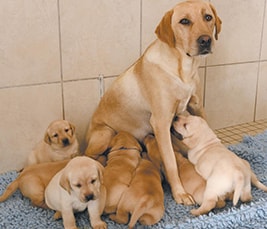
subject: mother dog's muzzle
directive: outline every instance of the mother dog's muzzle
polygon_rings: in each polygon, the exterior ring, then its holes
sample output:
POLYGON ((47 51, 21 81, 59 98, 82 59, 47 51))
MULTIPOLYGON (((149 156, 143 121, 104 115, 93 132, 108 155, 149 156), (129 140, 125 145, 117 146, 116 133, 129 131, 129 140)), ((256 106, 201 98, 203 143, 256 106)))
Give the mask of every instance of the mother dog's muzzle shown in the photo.
POLYGON ((197 40, 199 52, 199 55, 204 55, 210 53, 211 51, 212 38, 210 36, 206 35, 201 35, 203 36, 200 36, 197 40))

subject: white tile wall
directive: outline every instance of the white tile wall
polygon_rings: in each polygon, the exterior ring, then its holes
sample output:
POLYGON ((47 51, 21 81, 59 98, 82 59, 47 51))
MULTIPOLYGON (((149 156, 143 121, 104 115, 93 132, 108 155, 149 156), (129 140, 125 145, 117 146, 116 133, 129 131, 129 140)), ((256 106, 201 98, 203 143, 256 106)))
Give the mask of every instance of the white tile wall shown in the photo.
POLYGON ((65 0, 60 2, 60 8, 62 47, 63 71, 64 79, 76 79, 96 77, 100 74, 109 75, 118 75, 121 71, 127 67, 138 58, 140 51, 140 1, 122 0, 112 0, 108 1, 104 0, 93 1, 83 0, 79 1, 79 5, 76 0, 65 0))
POLYGON ((264 26, 263 30, 262 43, 261 56, 261 60, 265 60, 266 62, 267 58, 267 1, 265 1, 265 11, 264 26))
POLYGON ((266 119, 267 117, 267 77, 267 61, 260 63, 260 71, 258 85, 257 95, 256 112, 256 120, 266 119))
POLYGON ((254 117, 254 112, 256 89, 257 79, 258 63, 247 63, 243 64, 228 65, 217 67, 208 67, 206 77, 205 106, 209 123, 212 128, 221 128, 228 126, 242 123, 252 121, 254 117))
POLYGON ((75 124, 77 132, 77 137, 79 141, 81 150, 85 149, 84 135, 85 136, 89 121, 100 99, 99 88, 99 80, 79 80, 81 81, 67 82, 64 85, 64 104, 65 118, 74 124, 75 124))
MULTIPOLYGON (((20 1, 0 1, 1 12, 0 17, 0 120, 0 172, 21 168, 29 152, 42 137, 46 128, 52 120, 64 117, 75 124, 82 149, 85 147, 84 140, 85 133, 91 116, 100 98, 99 74, 104 74, 104 88, 107 89, 116 76, 130 66, 156 37, 154 32, 164 13, 181 0, 135 0, 115 0, 105 1, 81 0, 78 5, 76 0, 45 1, 41 0, 22 0, 20 1)), ((210 124, 214 128, 219 128, 244 122, 267 118, 267 90, 266 86, 267 64, 267 0, 245 0, 227 1, 211 0, 223 22, 222 31, 216 44, 214 52, 200 70, 201 81, 203 86, 204 102, 210 124)))
POLYGON ((1 106, 0 113, 1 120, 0 125, 0 171, 2 172, 11 169, 21 169, 28 155, 37 142, 39 142, 44 136, 45 131, 51 121, 62 118, 62 100, 60 84, 49 84, 45 85, 30 86, 2 89, 0 91, 0 102, 1 106))
POLYGON ((20 1, 0 1, 0 7, 1 11, 0 18, 0 35, 0 87, 48 82, 54 82, 60 80, 60 63, 59 40, 58 32, 59 30, 57 6, 55 1, 27 0, 22 0, 20 1))
POLYGON ((222 25, 222 31, 219 35, 219 39, 216 45, 216 50, 212 56, 208 60, 208 65, 242 62, 254 61, 259 59, 259 57, 261 46, 262 27, 263 23, 264 7, 265 0, 251 1, 252 0, 245 1, 241 0, 229 1, 213 0, 211 1, 216 7, 218 13, 223 22, 222 25))

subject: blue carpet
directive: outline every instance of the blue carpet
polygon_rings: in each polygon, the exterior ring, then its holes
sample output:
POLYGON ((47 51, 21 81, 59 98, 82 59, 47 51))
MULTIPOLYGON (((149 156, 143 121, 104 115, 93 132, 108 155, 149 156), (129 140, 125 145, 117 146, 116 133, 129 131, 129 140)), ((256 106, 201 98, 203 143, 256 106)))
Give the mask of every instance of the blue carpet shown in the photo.
MULTIPOLYGON (((253 202, 243 204, 239 203, 236 207, 232 207, 232 203, 228 202, 225 208, 213 211, 206 215, 198 217, 193 216, 188 212, 195 206, 184 206, 176 204, 172 198, 168 185, 164 184, 165 196, 165 212, 164 216, 160 222, 150 227, 144 227, 137 223, 137 228, 160 228, 172 229, 176 228, 187 229, 205 229, 213 228, 220 229, 233 228, 237 229, 242 228, 247 228, 260 229, 267 228, 267 193, 252 187, 253 202)), ((46 210, 31 206, 30 201, 22 196, 20 191, 16 191, 8 200, 0 204, 0 229, 51 229, 55 228, 58 229, 63 228, 62 220, 55 221, 53 218, 54 211, 50 210, 46 210)), ((249 161, 252 168, 262 182, 267 185, 267 130, 265 132, 254 137, 250 136, 245 136, 243 140, 240 144, 229 146, 229 148, 239 156, 249 161)), ((17 177, 18 173, 14 171, 10 171, 0 175, 0 193, 2 194, 7 185, 17 177)), ((87 212, 76 214, 76 220, 78 228, 90 228, 87 212)), ((120 225, 110 221, 106 216, 101 217, 107 222, 109 228, 115 229, 120 228, 127 228, 127 225, 120 225)))

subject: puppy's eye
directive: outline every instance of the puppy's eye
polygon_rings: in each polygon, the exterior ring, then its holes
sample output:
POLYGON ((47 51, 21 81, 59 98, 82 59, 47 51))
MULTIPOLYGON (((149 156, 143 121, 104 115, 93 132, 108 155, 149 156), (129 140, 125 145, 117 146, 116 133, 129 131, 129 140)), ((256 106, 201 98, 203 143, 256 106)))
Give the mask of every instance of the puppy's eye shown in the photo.
POLYGON ((79 183, 75 185, 77 188, 81 188, 82 185, 79 183))
POLYGON ((191 23, 191 21, 189 19, 185 18, 184 18, 180 20, 179 23, 185 25, 190 25, 191 23))
POLYGON ((58 134, 56 133, 51 136, 55 138, 58 137, 58 134))
POLYGON ((96 179, 92 179, 94 180, 91 180, 91 184, 94 184, 96 181, 96 179))
POLYGON ((67 128, 66 127, 65 132, 67 132, 71 129, 67 128))
POLYGON ((187 128, 187 124, 185 122, 184 125, 183 125, 185 129, 187 128))
POLYGON ((204 16, 204 17, 206 21, 211 21, 213 18, 211 15, 207 14, 204 16))

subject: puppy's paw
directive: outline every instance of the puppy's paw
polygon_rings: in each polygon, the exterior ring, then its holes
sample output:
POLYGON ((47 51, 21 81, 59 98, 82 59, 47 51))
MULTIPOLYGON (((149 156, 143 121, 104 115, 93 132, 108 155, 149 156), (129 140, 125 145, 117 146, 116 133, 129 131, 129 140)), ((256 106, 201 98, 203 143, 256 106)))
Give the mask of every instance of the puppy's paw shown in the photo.
POLYGON ((178 194, 174 197, 175 201, 179 204, 190 205, 194 205, 195 203, 195 202, 192 196, 186 193, 182 194, 178 194))
POLYGON ((126 224, 128 222, 129 218, 128 217, 128 213, 127 215, 125 214, 118 216, 118 214, 110 214, 109 217, 111 220, 117 223, 122 224, 126 224))
POLYGON ((93 229, 107 229, 107 225, 104 221, 100 221, 98 222, 93 225, 92 226, 93 229))
POLYGON ((61 219, 62 217, 62 215, 60 211, 56 211, 53 217, 54 217, 55 220, 61 219))
POLYGON ((209 213, 209 212, 213 209, 200 207, 196 209, 193 209, 190 211, 192 215, 197 216, 198 216, 209 213))
POLYGON ((224 200, 220 199, 219 199, 216 204, 216 208, 221 208, 225 207, 226 203, 224 200))
POLYGON ((190 212, 192 215, 197 216, 201 215, 200 211, 197 209, 192 209, 190 212))

